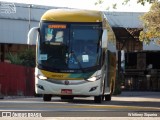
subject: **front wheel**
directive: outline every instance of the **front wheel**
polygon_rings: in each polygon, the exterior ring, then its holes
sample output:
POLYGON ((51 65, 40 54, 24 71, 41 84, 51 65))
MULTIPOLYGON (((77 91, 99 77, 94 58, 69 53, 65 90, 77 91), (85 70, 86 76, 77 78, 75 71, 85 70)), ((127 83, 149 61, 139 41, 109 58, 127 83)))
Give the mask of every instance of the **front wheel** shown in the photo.
POLYGON ((104 98, 104 96, 102 95, 98 95, 100 96, 94 96, 94 102, 97 103, 102 103, 102 102, 104 98))
POLYGON ((52 95, 48 94, 44 94, 43 97, 43 101, 51 101, 51 99, 52 95))

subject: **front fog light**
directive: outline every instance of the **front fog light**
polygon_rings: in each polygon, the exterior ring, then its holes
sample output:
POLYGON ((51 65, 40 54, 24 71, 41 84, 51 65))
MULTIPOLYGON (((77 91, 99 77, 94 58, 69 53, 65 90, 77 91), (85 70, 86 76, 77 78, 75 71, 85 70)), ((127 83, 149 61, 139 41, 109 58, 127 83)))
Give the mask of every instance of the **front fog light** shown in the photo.
POLYGON ((94 86, 96 87, 93 87, 88 91, 91 92, 97 89, 98 86, 94 86))
POLYGON ((44 90, 45 90, 43 86, 38 84, 36 84, 39 89, 44 90))

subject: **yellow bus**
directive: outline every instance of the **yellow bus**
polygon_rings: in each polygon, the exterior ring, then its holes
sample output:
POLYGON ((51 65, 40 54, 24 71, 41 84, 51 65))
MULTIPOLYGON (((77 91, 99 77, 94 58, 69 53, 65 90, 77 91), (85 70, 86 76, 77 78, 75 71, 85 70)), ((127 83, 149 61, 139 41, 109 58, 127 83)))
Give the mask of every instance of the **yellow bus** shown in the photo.
POLYGON ((35 90, 37 94, 43 94, 43 101, 51 101, 52 96, 58 96, 62 99, 68 99, 72 100, 76 97, 80 97, 93 96, 96 103, 100 103, 104 100, 109 101, 114 90, 115 85, 116 73, 116 41, 115 36, 109 24, 105 15, 100 11, 85 10, 69 9, 52 9, 45 12, 41 18, 40 22, 39 27, 35 27, 30 30, 28 34, 28 44, 32 43, 34 39, 34 35, 37 34, 36 49, 36 57, 35 80, 35 90))

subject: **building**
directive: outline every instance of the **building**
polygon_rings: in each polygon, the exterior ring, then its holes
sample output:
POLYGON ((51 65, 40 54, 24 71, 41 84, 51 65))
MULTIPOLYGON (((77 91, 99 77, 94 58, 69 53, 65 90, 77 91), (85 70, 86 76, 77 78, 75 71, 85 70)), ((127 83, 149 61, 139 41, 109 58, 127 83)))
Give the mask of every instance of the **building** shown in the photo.
MULTIPOLYGON (((27 48, 27 34, 30 28, 34 26, 38 26, 41 16, 46 10, 51 9, 57 9, 57 7, 40 6, 36 5, 18 4, 14 4, 15 11, 13 12, 8 13, 3 10, 2 12, 2 8, 5 3, 1 2, 0 9, 0 35, 0 46, 1 58, 0 56, 1 61, 4 61, 5 53, 8 52, 15 52, 20 51, 25 48, 27 48)), ((138 18, 142 13, 137 13, 109 12, 105 12, 108 18, 108 20, 116 34, 118 45, 120 49, 122 45, 123 46, 124 41, 127 39, 126 47, 127 45, 133 42, 129 42, 129 41, 133 41, 133 39, 128 30, 127 28, 131 29, 132 28, 141 28, 141 24, 138 18)), ((142 49, 142 42, 141 44, 138 40, 136 43, 137 50, 142 49)), ((125 48, 125 49, 134 50, 134 46, 129 48, 125 48)))
MULTIPOLYGON (((18 4, 11 3, 13 5, 9 5, 13 8, 9 9, 7 5, 11 4, 9 3, 0 2, 0 55, 0 61, 4 62, 6 54, 10 52, 13 53, 17 53, 21 52, 27 48, 28 47, 27 42, 27 36, 29 29, 35 26, 35 27, 39 25, 39 21, 42 15, 46 10, 51 9, 56 9, 59 7, 53 7, 34 5, 20 4, 16 3, 18 4)), ((142 52, 143 49, 147 51, 150 50, 151 46, 147 47, 141 42, 138 39, 140 31, 142 30, 142 24, 140 20, 139 19, 140 16, 144 14, 145 13, 129 12, 104 12, 106 15, 110 24, 112 27, 117 39, 117 48, 120 52, 122 50, 126 53, 125 55, 126 60, 129 60, 130 57, 126 57, 130 53, 136 54, 134 59, 139 60, 139 58, 144 60, 144 59, 140 57, 144 56, 145 58, 145 54, 141 56, 142 52)), ((138 77, 143 75, 139 73, 146 71, 146 68, 139 72, 139 70, 135 66, 135 69, 130 71, 130 67, 129 70, 126 66, 126 68, 123 80, 124 80, 124 84, 126 88, 127 89, 132 87, 132 89, 136 88, 137 90, 137 82, 132 82, 133 81, 140 81, 142 80, 138 77), (132 75, 136 73, 136 76, 132 75), (131 81, 133 85, 130 85, 131 81)), ((146 76, 147 75, 143 74, 144 79, 143 81, 147 80, 146 76)), ((35 49, 35 42, 31 48, 35 49)), ((122 62, 119 59, 119 61, 119 67, 121 63, 122 62)), ((156 79, 158 79, 156 83, 155 84, 159 83, 159 78, 156 79)), ((157 87, 156 90, 160 90, 160 87, 157 87)), ((139 66, 136 60, 136 66, 139 66)), ((146 86, 144 90, 148 90, 146 86)), ((119 55, 119 58, 120 59, 122 55, 119 55)), ((154 49, 156 47, 152 45, 154 49)), ((157 47, 157 50, 159 50, 159 47, 157 47)), ((151 53, 147 53, 151 55, 153 54, 151 53)), ((143 51, 144 54, 146 52, 144 51, 143 51)), ((132 57, 131 56, 131 61, 132 61, 132 57)), ((122 73, 124 72, 118 71, 122 73)))

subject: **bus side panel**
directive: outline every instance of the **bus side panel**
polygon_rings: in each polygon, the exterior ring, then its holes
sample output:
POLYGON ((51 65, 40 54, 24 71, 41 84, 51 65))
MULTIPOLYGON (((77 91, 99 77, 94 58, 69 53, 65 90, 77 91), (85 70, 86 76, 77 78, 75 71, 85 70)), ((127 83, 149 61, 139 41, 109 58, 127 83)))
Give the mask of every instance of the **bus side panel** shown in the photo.
POLYGON ((108 59, 109 63, 108 61, 108 87, 109 87, 111 92, 113 92, 115 86, 116 72, 116 54, 111 52, 109 52, 108 57, 109 61, 108 59))
POLYGON ((114 85, 116 76, 116 54, 111 52, 111 51, 108 50, 106 54, 106 71, 104 72, 106 72, 105 87, 105 94, 110 94, 111 86, 114 85))
POLYGON ((114 91, 112 90, 115 88, 111 88, 115 86, 114 83, 115 85, 116 73, 116 38, 114 33, 112 29, 107 20, 106 15, 103 22, 103 26, 106 30, 107 28, 107 38, 106 36, 107 41, 106 39, 107 45, 107 53, 105 55, 106 59, 105 63, 106 61, 105 65, 106 63, 106 74, 107 76, 106 75, 105 86, 105 94, 109 94, 114 91))
POLYGON ((105 94, 109 94, 110 90, 109 91, 109 86, 110 82, 109 84, 110 81, 108 80, 109 76, 109 51, 106 51, 105 56, 105 63, 106 67, 105 74, 105 94))
POLYGON ((108 68, 107 72, 108 76, 107 77, 107 89, 108 87, 111 94, 114 90, 116 77, 116 49, 115 44, 114 44, 111 42, 109 42, 108 45, 107 58, 105 59, 109 60, 107 62, 107 70, 108 68))

